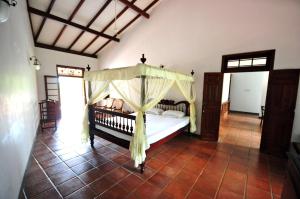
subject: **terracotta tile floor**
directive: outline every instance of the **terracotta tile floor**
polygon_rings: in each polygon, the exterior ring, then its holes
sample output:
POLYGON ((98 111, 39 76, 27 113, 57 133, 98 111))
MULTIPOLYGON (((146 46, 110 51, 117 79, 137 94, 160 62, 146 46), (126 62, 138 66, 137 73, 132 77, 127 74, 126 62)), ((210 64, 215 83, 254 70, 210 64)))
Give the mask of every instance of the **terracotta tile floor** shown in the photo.
POLYGON ((219 138, 219 142, 231 144, 241 146, 259 149, 260 145, 261 136, 261 132, 260 119, 255 115, 236 113, 230 113, 222 119, 220 123, 219 138))
POLYGON ((133 166, 130 160, 128 151, 118 146, 97 137, 95 143, 96 148, 92 150, 88 144, 80 144, 77 133, 78 129, 59 128, 56 132, 49 131, 38 134, 31 159, 31 166, 26 173, 24 191, 26 198, 46 199, 57 198, 100 198, 115 199, 119 198, 136 199, 148 199, 157 198, 161 199, 178 198, 196 199, 227 198, 231 199, 236 198, 267 198, 280 198, 286 162, 285 160, 275 158, 259 153, 255 141, 248 143, 249 136, 244 137, 242 132, 248 130, 234 127, 234 122, 230 121, 227 126, 222 126, 222 131, 235 131, 239 134, 229 133, 222 139, 223 143, 214 143, 204 142, 195 137, 180 136, 161 146, 148 154, 145 173, 141 174, 133 166), (240 143, 246 144, 243 147, 240 143))

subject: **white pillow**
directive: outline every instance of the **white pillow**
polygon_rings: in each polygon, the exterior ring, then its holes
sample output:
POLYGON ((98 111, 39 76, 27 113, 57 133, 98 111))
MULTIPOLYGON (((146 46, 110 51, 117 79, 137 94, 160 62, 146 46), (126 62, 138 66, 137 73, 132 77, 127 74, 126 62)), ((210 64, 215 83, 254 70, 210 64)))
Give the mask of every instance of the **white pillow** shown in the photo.
POLYGON ((145 112, 148 114, 161 115, 164 111, 162 109, 158 108, 153 108, 145 112))
POLYGON ((181 118, 185 116, 185 113, 181 111, 169 110, 165 111, 161 114, 164 116, 170 117, 181 118))

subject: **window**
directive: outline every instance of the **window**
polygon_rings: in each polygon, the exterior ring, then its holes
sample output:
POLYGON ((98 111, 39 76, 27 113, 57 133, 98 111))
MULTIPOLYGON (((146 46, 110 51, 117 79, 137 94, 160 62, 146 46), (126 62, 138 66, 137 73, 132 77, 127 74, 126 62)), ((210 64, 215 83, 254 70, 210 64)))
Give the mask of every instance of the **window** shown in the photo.
POLYGON ((227 55, 223 55, 222 60, 222 66, 221 71, 225 73, 226 72, 241 72, 262 71, 268 71, 273 70, 275 53, 275 50, 267 50, 263 51, 260 51, 243 53, 227 55))
POLYGON ((74 77, 78 77, 83 78, 84 72, 85 69, 83 68, 78 67, 64 66, 57 66, 57 72, 58 76, 74 77))

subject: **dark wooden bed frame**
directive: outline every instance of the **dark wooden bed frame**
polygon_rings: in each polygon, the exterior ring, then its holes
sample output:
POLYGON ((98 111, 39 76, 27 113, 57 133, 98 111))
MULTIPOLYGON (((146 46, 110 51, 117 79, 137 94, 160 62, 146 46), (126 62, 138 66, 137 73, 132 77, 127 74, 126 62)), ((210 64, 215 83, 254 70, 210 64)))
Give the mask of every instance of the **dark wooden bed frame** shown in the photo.
MULTIPOLYGON (((89 127, 90 143, 92 148, 94 148, 94 136, 96 135, 102 138, 125 148, 129 149, 130 142, 112 135, 106 132, 96 128, 96 124, 97 125, 116 131, 119 133, 131 136, 133 136, 133 125, 135 122, 136 116, 104 109, 90 104, 89 109, 89 127)), ((174 110, 186 112, 185 113, 186 116, 189 116, 189 103, 186 101, 181 101, 176 103, 172 100, 162 100, 154 107, 159 108, 166 110, 174 110)), ((146 152, 150 151, 168 141, 182 132, 186 131, 189 132, 189 124, 184 127, 180 129, 166 137, 150 145, 150 148, 146 152)), ((144 171, 145 163, 140 165, 141 173, 144 171)), ((145 115, 144 116, 145 122, 147 126, 147 121, 145 115)))

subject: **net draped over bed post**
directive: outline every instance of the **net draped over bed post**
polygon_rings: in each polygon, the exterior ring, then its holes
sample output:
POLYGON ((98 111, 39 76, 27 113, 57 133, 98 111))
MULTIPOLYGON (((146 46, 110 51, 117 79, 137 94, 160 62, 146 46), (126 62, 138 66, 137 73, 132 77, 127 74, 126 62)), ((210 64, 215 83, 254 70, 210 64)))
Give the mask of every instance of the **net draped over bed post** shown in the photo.
MULTIPOLYGON (((114 89, 129 106, 137 113, 134 134, 130 144, 131 158, 134 160, 136 168, 146 160, 146 151, 150 146, 147 140, 146 133, 145 123, 143 115, 148 110, 152 108, 161 101, 174 84, 176 83, 184 96, 190 102, 190 114, 191 132, 196 132, 195 117, 196 119, 195 109, 195 94, 192 83, 194 80, 192 76, 166 70, 167 69, 141 64, 135 65, 137 66, 108 69, 97 71, 88 72, 84 74, 84 79, 101 85, 92 95, 88 103, 89 104, 93 104, 107 96, 106 89, 110 88, 114 89)), ((88 117, 86 116, 84 123, 88 126, 88 117)), ((88 106, 86 106, 86 114, 87 116, 88 106)), ((87 135, 83 131, 83 135, 87 135)))
POLYGON ((87 103, 85 106, 84 110, 84 114, 82 126, 82 131, 81 135, 82 139, 83 142, 87 142, 89 137, 89 129, 88 106, 93 104, 105 98, 109 93, 107 92, 106 91, 110 83, 110 81, 103 81, 105 82, 98 82, 97 86, 95 85, 94 84, 94 89, 91 89, 91 82, 89 82, 89 90, 94 90, 93 92, 89 91, 89 95, 90 95, 87 103), (102 83, 102 85, 100 84, 102 83))
POLYGON ((176 80, 176 83, 179 89, 187 101, 189 102, 190 106, 190 131, 191 133, 195 133, 196 131, 196 111, 195 106, 196 94, 193 82, 181 80, 176 80))

